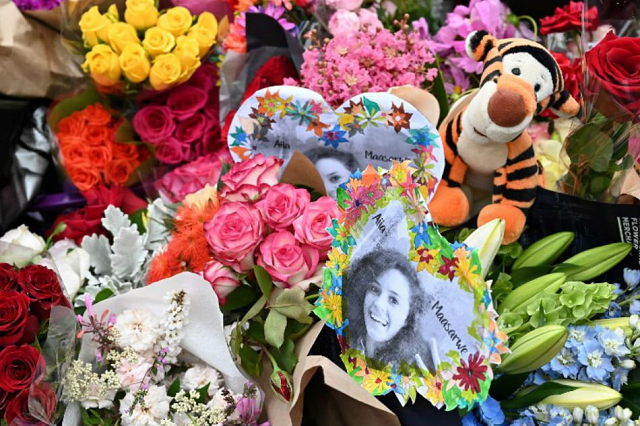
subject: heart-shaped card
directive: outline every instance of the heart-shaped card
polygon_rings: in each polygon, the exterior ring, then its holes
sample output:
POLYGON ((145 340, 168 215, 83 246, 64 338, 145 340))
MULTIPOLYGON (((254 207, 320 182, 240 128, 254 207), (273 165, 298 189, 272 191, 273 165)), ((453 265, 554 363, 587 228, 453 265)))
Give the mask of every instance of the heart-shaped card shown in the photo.
POLYGON ((418 184, 414 183, 409 163, 396 163, 388 173, 377 173, 372 168, 352 176, 349 181, 338 189, 338 199, 341 215, 329 231, 335 237, 324 273, 323 287, 314 312, 336 331, 342 350, 342 359, 349 374, 374 396, 393 392, 403 404, 420 394, 440 409, 470 408, 486 399, 493 376, 491 364, 500 364, 501 354, 506 352, 506 335, 498 330, 489 287, 483 278, 478 252, 462 243, 449 243, 431 222, 418 184))
POLYGON ((393 161, 410 161, 411 165, 423 172, 422 181, 432 194, 444 169, 442 146, 438 132, 431 122, 412 105, 397 96, 387 93, 366 93, 351 98, 334 111, 320 95, 308 89, 290 86, 276 86, 260 90, 242 104, 232 121, 228 137, 228 145, 236 163, 259 153, 284 159, 283 170, 294 152, 299 151, 312 161, 322 176, 328 194, 336 199, 336 190, 340 184, 347 181, 352 172, 365 169, 369 163, 374 167, 390 168, 393 161))

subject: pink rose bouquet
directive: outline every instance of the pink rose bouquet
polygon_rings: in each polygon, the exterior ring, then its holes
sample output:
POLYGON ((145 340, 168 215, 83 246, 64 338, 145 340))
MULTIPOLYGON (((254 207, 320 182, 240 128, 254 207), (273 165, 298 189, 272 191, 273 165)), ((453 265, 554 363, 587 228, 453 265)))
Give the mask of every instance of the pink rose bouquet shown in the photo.
POLYGON ((219 90, 215 82, 218 76, 217 67, 213 64, 205 64, 198 69, 190 80, 183 84, 153 97, 145 99, 133 119, 133 127, 141 140, 154 146, 157 159, 164 164, 177 165, 192 161, 201 156, 216 152, 224 145, 220 135, 219 106, 219 90))

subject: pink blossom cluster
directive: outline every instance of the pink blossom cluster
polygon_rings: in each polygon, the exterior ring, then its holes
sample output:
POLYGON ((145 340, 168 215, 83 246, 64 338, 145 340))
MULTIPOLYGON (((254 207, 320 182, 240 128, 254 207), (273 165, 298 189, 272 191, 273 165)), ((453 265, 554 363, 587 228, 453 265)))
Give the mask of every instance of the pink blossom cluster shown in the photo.
POLYGON ((216 84, 217 78, 217 66, 209 63, 201 66, 190 80, 164 93, 146 100, 133 119, 133 127, 141 140, 154 146, 157 159, 162 163, 174 165, 191 161, 202 155, 217 151, 222 145, 220 134, 219 109, 219 90, 216 84))
POLYGON ((208 184, 212 187, 216 187, 224 164, 232 164, 233 160, 227 148, 225 147, 212 154, 207 154, 200 157, 167 173, 159 180, 154 184, 161 195, 172 203, 176 203, 182 201, 188 195, 196 192, 203 188, 208 184))
POLYGON ((221 301, 240 284, 240 275, 250 272, 256 264, 262 266, 271 276, 275 285, 283 288, 300 287, 306 290, 326 259, 332 243, 332 237, 327 230, 339 213, 336 202, 327 196, 312 202, 309 192, 291 185, 278 183, 278 176, 282 163, 280 159, 259 154, 253 158, 237 164, 221 178, 223 185, 220 196, 220 207, 211 220, 204 223, 205 236, 214 259, 205 266, 203 275, 212 285, 221 301))
POLYGON ((409 85, 420 86, 426 81, 433 81, 437 75, 437 68, 427 68, 427 64, 433 64, 435 60, 426 40, 422 39, 417 32, 403 29, 394 33, 386 29, 377 28, 374 32, 367 29, 360 29, 349 37, 337 37, 322 46, 316 44, 304 53, 304 62, 301 69, 302 85, 323 95, 324 99, 335 107, 357 94, 368 92, 383 92, 394 86, 409 85))

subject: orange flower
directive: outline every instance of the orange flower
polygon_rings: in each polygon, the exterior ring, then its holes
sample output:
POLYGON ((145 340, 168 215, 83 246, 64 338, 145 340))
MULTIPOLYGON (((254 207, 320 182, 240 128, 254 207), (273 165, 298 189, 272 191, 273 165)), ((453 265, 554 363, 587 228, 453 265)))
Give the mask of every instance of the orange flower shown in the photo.
POLYGON ((246 37, 240 34, 240 27, 236 23, 232 23, 230 27, 228 35, 224 38, 224 46, 225 50, 236 51, 234 52, 245 53, 246 51, 246 37))
POLYGON ((101 176, 99 171, 88 162, 79 162, 75 163, 66 164, 67 173, 72 181, 82 192, 90 189, 101 181, 101 176))
POLYGON ((134 168, 130 161, 119 159, 112 159, 106 163, 104 172, 105 176, 105 179, 107 183, 124 185, 129 178, 134 168))
POLYGON ((104 146, 100 146, 88 147, 86 150, 86 157, 91 164, 100 169, 103 170, 106 164, 111 160, 112 156, 111 152, 110 145, 106 145, 104 146))
POLYGON ((78 136, 82 135, 85 129, 87 124, 85 119, 77 113, 75 113, 70 116, 63 118, 58 124, 58 134, 64 134, 78 136))
POLYGON ((87 162, 87 152, 86 147, 80 144, 74 144, 62 145, 61 143, 61 150, 64 164, 72 164, 80 162, 87 162))
POLYGON ((103 126, 89 125, 86 129, 84 133, 84 139, 88 145, 97 146, 103 146, 108 143, 109 143, 111 136, 110 134, 111 132, 110 128, 103 126))
POLYGON ((112 115, 106 110, 102 104, 97 103, 94 105, 90 105, 80 112, 81 117, 82 117, 91 125, 102 126, 106 126, 111 123, 112 119, 112 115))
POLYGON ((172 249, 173 245, 170 243, 166 248, 166 249, 155 256, 151 264, 147 280, 148 284, 173 276, 185 271, 184 267, 176 255, 174 250, 172 249))
POLYGON ((139 151, 138 146, 132 143, 123 143, 113 142, 111 145, 113 156, 118 159, 130 161, 133 164, 137 164, 139 159, 139 151))

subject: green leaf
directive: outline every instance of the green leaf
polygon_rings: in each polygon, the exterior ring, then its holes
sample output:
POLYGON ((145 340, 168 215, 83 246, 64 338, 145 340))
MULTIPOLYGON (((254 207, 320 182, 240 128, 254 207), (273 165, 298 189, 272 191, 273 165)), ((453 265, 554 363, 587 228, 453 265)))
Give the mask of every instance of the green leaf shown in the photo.
POLYGON ((431 91, 438 101, 439 105, 440 113, 438 122, 436 127, 440 126, 440 125, 447 115, 449 111, 449 100, 447 96, 446 89, 444 83, 443 73, 439 70, 438 75, 433 81, 431 91))
POLYGON ((246 332, 247 338, 253 341, 262 344, 267 344, 264 333, 264 321, 260 318, 257 319, 249 322, 249 327, 246 332))
POLYGON ((281 347, 270 350, 270 352, 276 361, 279 366, 289 374, 293 374, 293 370, 297 362, 297 358, 294 351, 295 350, 295 346, 294 342, 290 339, 286 339, 281 347))
POLYGON ((239 351, 239 355, 241 360, 241 364, 244 370, 250 375, 254 377, 259 377, 262 372, 262 368, 261 357, 260 353, 256 351, 246 344, 244 344, 239 351))
POLYGON ((539 265, 541 266, 527 267, 523 267, 511 272, 511 281, 515 289, 516 288, 530 281, 538 278, 548 273, 552 270, 553 266, 551 265, 539 265))
POLYGON ((204 387, 197 389, 198 394, 199 392, 199 398, 198 396, 197 402, 202 404, 206 402, 208 398, 208 390, 210 386, 210 383, 207 383, 204 387))
POLYGON ((305 299, 305 293, 301 288, 297 288, 286 289, 277 297, 274 304, 269 307, 273 310, 275 310, 284 316, 294 319, 302 323, 308 324, 314 321, 309 315, 315 307, 305 299))
POLYGON ((544 384, 535 387, 535 388, 528 392, 511 400, 504 401, 500 402, 503 409, 514 409, 525 408, 536 404, 545 399, 546 397, 554 395, 559 395, 578 389, 575 387, 553 382, 545 382, 544 384))
POLYGON ((513 374, 515 375, 504 374, 493 381, 489 394, 495 399, 501 401, 506 399, 512 395, 516 391, 520 388, 530 373, 524 373, 520 374, 513 374))
POLYGON ((178 376, 170 386, 167 391, 168 396, 173 397, 179 392, 180 388, 180 379, 178 376))
POLYGON ((268 272, 262 267, 258 265, 254 265, 254 272, 259 286, 262 292, 262 294, 268 298, 270 296, 273 286, 273 282, 268 272))
POLYGON ((245 307, 254 303, 259 298, 257 291, 252 287, 247 285, 243 285, 234 290, 227 298, 225 305, 220 307, 223 313, 228 313, 235 310, 245 307))
POLYGON ((267 299, 263 294, 245 315, 242 319, 242 323, 246 322, 250 320, 260 313, 265 306, 267 301, 267 299))
POLYGON ((287 318, 276 310, 271 310, 268 315, 264 326, 265 340, 272 346, 279 348, 284 343, 284 335, 287 323, 287 318))
POLYGON ((231 164, 224 162, 222 166, 219 178, 216 187, 216 188, 219 193, 222 189, 224 185, 222 181, 222 177, 226 174, 228 173, 231 168, 231 164))
POLYGON ((72 96, 62 100, 51 109, 47 121, 52 130, 56 133, 58 132, 58 125, 59 121, 75 112, 83 110, 89 105, 99 103, 103 100, 97 91, 94 85, 90 85, 87 89, 74 96, 72 96))
MULTIPOLYGON (((637 418, 640 417, 640 383, 634 383, 622 387, 621 390, 623 397, 619 404, 621 406, 624 408, 629 408, 633 413, 633 418, 637 418)), ((633 371, 638 371, 637 369, 633 371)))
POLYGON ((138 229, 138 231, 141 235, 146 233, 146 228, 144 224, 144 218, 147 213, 147 209, 143 207, 143 209, 138 210, 131 214, 129 217, 132 223, 136 225, 138 229))
POLYGON ((106 289, 101 290, 96 296, 93 302, 94 304, 100 302, 109 298, 113 296, 114 294, 112 290, 107 288, 104 288, 106 289))
POLYGON ((370 100, 366 97, 363 97, 363 104, 365 108, 370 116, 373 116, 378 113, 381 109, 379 105, 377 103, 370 100))
POLYGON ((55 236, 65 231, 67 227, 66 223, 62 222, 60 222, 49 236, 46 241, 46 251, 52 245, 53 239, 55 236))

